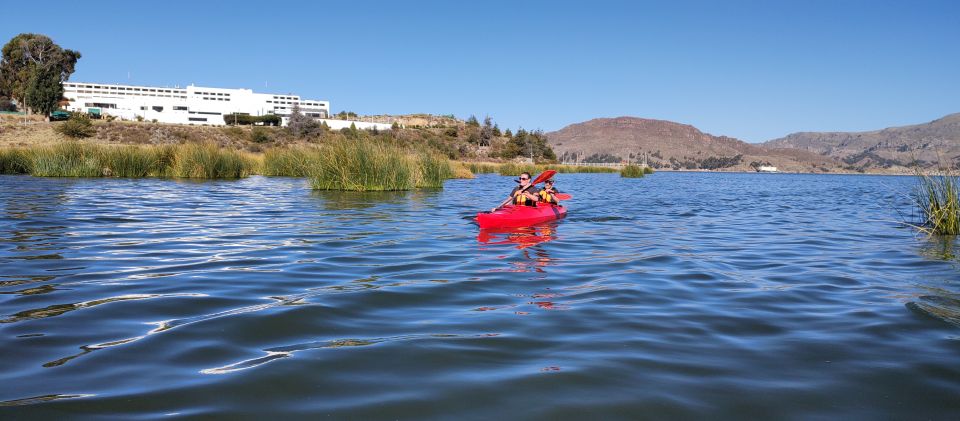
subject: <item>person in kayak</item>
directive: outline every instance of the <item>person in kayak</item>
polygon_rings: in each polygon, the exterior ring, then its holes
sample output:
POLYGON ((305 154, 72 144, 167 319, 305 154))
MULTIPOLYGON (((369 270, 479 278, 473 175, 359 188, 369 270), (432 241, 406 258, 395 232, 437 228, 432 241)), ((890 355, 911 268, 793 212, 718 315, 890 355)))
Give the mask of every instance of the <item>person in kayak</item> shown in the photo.
MULTIPOLYGON (((527 206, 536 206, 536 204, 539 199, 539 189, 535 186, 530 186, 524 190, 523 189, 529 185, 531 180, 531 175, 527 172, 523 172, 518 179, 519 185, 514 188, 511 192, 509 198, 514 205, 527 206)), ((495 212, 498 208, 494 208, 491 212, 495 212)))
POLYGON ((548 203, 556 205, 559 205, 559 202, 556 197, 556 194, 561 193, 559 190, 554 187, 554 179, 548 179, 545 183, 544 188, 539 191, 538 196, 539 201, 544 203, 548 203))

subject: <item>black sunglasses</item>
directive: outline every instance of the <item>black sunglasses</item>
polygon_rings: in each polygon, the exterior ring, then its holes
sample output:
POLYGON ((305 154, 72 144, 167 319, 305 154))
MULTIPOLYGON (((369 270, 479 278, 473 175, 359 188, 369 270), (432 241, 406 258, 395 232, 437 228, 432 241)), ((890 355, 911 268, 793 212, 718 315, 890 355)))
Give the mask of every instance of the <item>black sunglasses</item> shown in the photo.
POLYGON ((529 178, 522 177, 519 179, 524 181, 526 180, 529 180, 529 178))

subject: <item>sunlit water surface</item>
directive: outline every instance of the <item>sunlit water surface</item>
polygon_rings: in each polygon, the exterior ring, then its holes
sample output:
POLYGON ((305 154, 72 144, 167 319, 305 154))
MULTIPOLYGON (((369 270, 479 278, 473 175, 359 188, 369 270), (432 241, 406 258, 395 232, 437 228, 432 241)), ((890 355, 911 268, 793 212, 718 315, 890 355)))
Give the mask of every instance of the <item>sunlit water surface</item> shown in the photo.
POLYGON ((469 216, 496 203, 514 185, 507 176, 448 181, 444 190, 369 194, 311 191, 303 179, 253 177, 239 181, 189 182, 164 180, 0 178, 0 419, 71 417, 98 419, 285 416, 294 418, 373 419, 626 419, 649 418, 734 419, 956 419, 960 411, 960 271, 952 242, 926 238, 897 223, 910 215, 911 177, 660 173, 641 179, 622 179, 614 174, 559 175, 558 187, 574 195, 566 221, 510 232, 480 232, 469 216))

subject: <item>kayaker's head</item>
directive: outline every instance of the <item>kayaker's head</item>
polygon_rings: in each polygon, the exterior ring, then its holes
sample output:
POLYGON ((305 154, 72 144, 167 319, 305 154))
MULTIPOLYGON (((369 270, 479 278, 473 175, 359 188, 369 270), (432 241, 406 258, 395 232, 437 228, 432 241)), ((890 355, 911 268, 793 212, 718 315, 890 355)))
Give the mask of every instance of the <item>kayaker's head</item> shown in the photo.
POLYGON ((521 186, 526 186, 530 183, 530 179, 531 175, 527 172, 522 172, 519 178, 519 182, 521 186))
POLYGON ((549 179, 544 182, 545 186, 546 189, 550 189, 553 188, 554 184, 554 180, 553 179, 549 179))

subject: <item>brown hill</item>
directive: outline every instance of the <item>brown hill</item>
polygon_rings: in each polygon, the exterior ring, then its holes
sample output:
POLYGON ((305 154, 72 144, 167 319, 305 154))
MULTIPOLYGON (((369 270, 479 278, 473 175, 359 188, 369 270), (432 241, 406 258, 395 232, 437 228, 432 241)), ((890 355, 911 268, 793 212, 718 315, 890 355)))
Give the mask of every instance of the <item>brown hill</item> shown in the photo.
POLYGON ((772 148, 748 143, 734 138, 704 133, 692 126, 668 121, 629 117, 599 118, 568 126, 547 135, 550 144, 562 162, 599 162, 642 161, 645 157, 648 163, 655 168, 733 170, 751 170, 751 164, 772 164, 784 171, 830 171, 838 166, 837 160, 804 150, 772 148))
POLYGON ((765 142, 763 146, 779 148, 792 148, 822 155, 840 160, 846 169, 874 169, 878 168, 895 170, 913 165, 928 167, 940 164, 956 166, 960 161, 960 113, 955 113, 928 123, 863 132, 802 132, 791 134, 785 137, 765 142))

